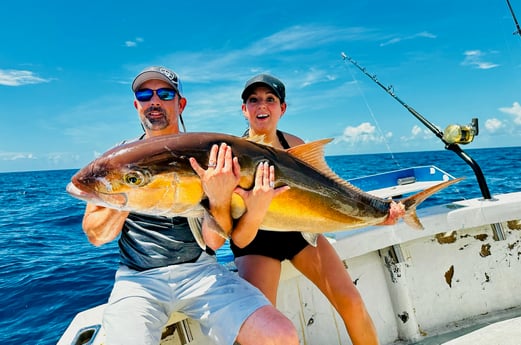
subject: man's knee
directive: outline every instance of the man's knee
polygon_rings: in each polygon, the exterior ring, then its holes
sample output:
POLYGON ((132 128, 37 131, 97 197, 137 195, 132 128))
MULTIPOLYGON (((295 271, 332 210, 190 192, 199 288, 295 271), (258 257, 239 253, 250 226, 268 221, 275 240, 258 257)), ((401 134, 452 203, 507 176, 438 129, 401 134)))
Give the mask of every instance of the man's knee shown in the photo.
POLYGON ((298 334, 292 322, 273 306, 269 305, 258 309, 247 318, 240 330, 237 340, 241 345, 257 344, 284 345, 298 345, 299 341, 298 334))

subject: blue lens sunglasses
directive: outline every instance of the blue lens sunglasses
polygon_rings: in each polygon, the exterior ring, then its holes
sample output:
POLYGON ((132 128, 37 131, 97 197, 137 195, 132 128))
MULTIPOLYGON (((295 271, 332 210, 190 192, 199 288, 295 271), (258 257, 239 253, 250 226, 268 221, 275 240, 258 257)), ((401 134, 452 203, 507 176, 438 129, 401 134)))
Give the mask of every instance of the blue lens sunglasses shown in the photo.
POLYGON ((150 100, 153 96, 154 92, 155 92, 160 100, 167 101, 174 99, 176 94, 176 90, 175 89, 167 88, 160 88, 156 90, 148 89, 141 89, 136 91, 135 94, 136 99, 141 102, 145 102, 150 100))

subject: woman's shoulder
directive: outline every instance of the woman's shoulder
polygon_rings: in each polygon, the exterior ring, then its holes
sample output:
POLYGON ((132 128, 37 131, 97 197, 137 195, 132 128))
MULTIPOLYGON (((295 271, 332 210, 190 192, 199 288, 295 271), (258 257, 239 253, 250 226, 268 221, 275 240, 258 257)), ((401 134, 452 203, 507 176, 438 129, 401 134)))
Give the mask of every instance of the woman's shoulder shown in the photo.
POLYGON ((282 132, 290 147, 302 144, 306 143, 301 139, 301 138, 289 133, 282 131, 282 132))

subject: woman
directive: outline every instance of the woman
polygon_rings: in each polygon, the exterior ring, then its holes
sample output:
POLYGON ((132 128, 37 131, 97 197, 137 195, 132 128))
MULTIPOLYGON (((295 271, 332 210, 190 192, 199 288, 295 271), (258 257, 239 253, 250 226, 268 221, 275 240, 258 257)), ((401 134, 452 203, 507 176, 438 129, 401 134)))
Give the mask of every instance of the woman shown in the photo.
MULTIPOLYGON (((334 248, 323 235, 319 235, 317 246, 313 247, 306 242, 300 232, 278 232, 261 230, 259 227, 273 197, 285 191, 290 187, 273 188, 274 168, 262 163, 257 170, 255 186, 250 192, 239 188, 235 190, 244 200, 248 211, 238 220, 231 234, 231 246, 240 276, 259 288, 275 306, 281 270, 281 262, 287 259, 321 290, 341 316, 354 345, 365 345, 378 344, 376 330, 358 291, 334 248)), ((250 137, 263 136, 263 141, 271 146, 283 149, 305 143, 302 139, 290 134, 279 131, 276 126, 286 110, 285 95, 285 86, 280 80, 270 75, 260 74, 248 80, 242 93, 243 104, 242 111, 249 124, 249 128, 244 135, 250 137)))

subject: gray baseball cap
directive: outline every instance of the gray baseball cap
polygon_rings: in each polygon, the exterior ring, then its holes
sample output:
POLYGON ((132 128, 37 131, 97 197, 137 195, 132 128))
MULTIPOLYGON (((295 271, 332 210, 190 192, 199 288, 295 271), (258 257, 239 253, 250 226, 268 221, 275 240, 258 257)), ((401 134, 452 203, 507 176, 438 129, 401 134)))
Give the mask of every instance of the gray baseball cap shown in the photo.
POLYGON ((142 84, 146 81, 155 79, 162 80, 170 84, 178 93, 182 98, 182 86, 181 81, 178 75, 173 71, 167 68, 160 66, 151 66, 146 68, 137 75, 132 84, 132 89, 135 93, 142 84))
POLYGON ((280 100, 281 103, 284 103, 285 99, 285 87, 283 83, 278 79, 270 75, 266 74, 260 74, 253 77, 246 82, 244 89, 241 96, 244 102, 246 101, 253 91, 256 86, 263 85, 269 87, 280 100))

